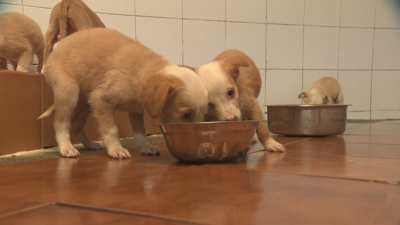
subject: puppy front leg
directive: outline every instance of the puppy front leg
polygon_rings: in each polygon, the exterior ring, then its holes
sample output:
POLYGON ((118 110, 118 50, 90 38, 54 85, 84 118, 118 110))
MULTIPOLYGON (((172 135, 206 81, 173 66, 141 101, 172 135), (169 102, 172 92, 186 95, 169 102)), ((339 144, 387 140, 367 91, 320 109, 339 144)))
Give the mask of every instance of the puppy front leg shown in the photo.
POLYGON ((30 64, 32 60, 33 55, 33 51, 31 50, 26 50, 26 51, 22 53, 18 60, 18 65, 16 69, 16 71, 27 72, 30 64))
POLYGON ((159 155, 161 151, 160 150, 157 146, 152 146, 148 141, 146 137, 146 134, 144 122, 144 113, 142 112, 140 113, 129 113, 129 117, 134 136, 135 141, 138 149, 143 155, 159 155))
MULTIPOLYGON (((276 141, 275 141, 266 124, 263 120, 262 122, 259 122, 257 130, 257 136, 264 148, 270 151, 277 152, 286 152, 286 150, 284 146, 276 141)), ((262 111, 258 104, 257 100, 255 99, 254 98, 253 110, 252 111, 248 113, 250 114, 248 118, 252 120, 262 120, 264 119, 262 111)))

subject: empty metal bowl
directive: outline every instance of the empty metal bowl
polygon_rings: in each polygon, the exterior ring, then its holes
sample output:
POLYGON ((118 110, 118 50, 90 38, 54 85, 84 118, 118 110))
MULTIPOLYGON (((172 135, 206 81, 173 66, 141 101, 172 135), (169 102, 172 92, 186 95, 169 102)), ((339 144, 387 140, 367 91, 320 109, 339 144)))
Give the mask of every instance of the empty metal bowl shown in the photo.
POLYGON ((247 121, 209 122, 178 124, 166 124, 158 125, 165 138, 168 149, 171 154, 180 161, 197 163, 218 162, 228 161, 238 159, 244 156, 248 151, 251 145, 252 139, 257 128, 259 122, 264 120, 249 120, 247 121))
POLYGON ((343 105, 336 104, 332 105, 267 105, 267 116, 269 131, 276 134, 302 136, 321 136, 342 134, 346 130, 347 112, 347 107, 350 105, 343 105))

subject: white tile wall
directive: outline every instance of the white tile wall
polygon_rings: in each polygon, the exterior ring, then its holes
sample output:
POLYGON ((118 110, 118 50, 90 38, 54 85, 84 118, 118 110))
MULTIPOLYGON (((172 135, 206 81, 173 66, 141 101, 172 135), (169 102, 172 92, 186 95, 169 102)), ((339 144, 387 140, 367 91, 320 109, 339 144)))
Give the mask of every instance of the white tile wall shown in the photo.
POLYGON ((339 63, 339 69, 370 70, 372 65, 373 41, 374 29, 354 28, 342 28, 340 31, 340 40, 339 63))
POLYGON ((305 69, 337 69, 338 59, 339 27, 326 27, 306 26, 304 29, 304 65, 303 65, 305 69))
POLYGON ((225 0, 183 0, 183 18, 194 19, 213 20, 217 20, 221 21, 225 20, 225 0))
MULTIPOLYGON (((258 99, 260 104, 298 104, 302 102, 296 98, 301 91, 307 91, 316 80, 324 76, 338 77, 345 95, 345 103, 354 104, 349 109, 348 119, 371 119, 400 118, 400 103, 397 99, 400 95, 398 85, 400 81, 400 9, 400 2, 396 0, 173 0, 120 0, 116 1, 96 0, 83 0, 87 5, 98 14, 107 27, 115 29, 139 40, 175 63, 197 67, 211 60, 226 49, 235 48, 244 52, 252 58, 261 72, 263 83, 263 89, 258 99)), ((37 21, 44 33, 47 28, 50 11, 60 0, 0 0, 0 13, 15 11, 23 13, 37 21)), ((30 69, 35 70, 34 64, 30 69)))
POLYGON ((274 25, 268 24, 267 27, 267 68, 273 68, 296 69, 302 69, 303 57, 303 26, 274 25))
POLYGON ((262 84, 261 88, 260 93, 257 99, 260 106, 261 107, 263 108, 266 103, 266 85, 265 87, 266 83, 266 70, 258 70, 260 71, 261 81, 262 79, 262 84))
POLYGON ((137 17, 136 20, 137 25, 136 30, 136 35, 138 40, 145 45, 149 47, 166 58, 173 63, 178 64, 182 64, 182 20, 178 19, 166 19, 146 17, 137 17))
POLYGON ((294 25, 303 25, 304 19, 304 0, 267 0, 267 23, 287 24, 294 25))

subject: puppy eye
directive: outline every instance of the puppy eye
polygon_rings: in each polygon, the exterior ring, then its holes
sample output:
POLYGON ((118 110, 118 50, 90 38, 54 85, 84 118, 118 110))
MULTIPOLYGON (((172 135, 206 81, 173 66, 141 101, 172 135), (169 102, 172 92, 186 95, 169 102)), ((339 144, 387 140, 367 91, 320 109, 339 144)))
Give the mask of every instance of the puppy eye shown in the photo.
POLYGON ((190 119, 192 116, 192 111, 187 112, 183 113, 183 117, 186 119, 190 119))
POLYGON ((212 103, 208 103, 208 107, 210 108, 214 108, 214 104, 212 103))
POLYGON ((234 94, 234 90, 229 90, 228 92, 228 96, 233 96, 234 94))

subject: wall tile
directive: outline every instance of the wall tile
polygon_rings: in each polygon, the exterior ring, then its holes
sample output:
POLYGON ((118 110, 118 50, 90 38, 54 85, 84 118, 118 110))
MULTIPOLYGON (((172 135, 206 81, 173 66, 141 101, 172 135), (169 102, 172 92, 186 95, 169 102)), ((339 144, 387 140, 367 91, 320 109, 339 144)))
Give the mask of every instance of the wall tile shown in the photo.
POLYGON ((301 104, 301 100, 297 98, 302 91, 302 70, 267 70, 266 77, 266 105, 283 104, 301 104))
POLYGON ((267 0, 267 23, 272 23, 296 25, 303 25, 304 19, 304 0, 267 0))
POLYGON ((182 0, 167 0, 169 1, 161 0, 135 0, 136 11, 136 15, 147 16, 161 17, 176 18, 182 18, 182 0))
POLYGON ((29 17, 36 21, 39 25, 41 29, 43 34, 45 34, 47 29, 49 25, 49 20, 51 12, 51 9, 46 8, 28 7, 25 6, 24 9, 24 14, 29 17))
POLYGON ((341 28, 340 33, 339 63, 339 69, 371 69, 372 65, 373 39, 374 31, 373 29, 353 28, 341 28))
POLYGON ((173 63, 178 64, 182 64, 182 20, 180 19, 153 18, 149 17, 136 17, 136 35, 138 40, 145 45, 165 57, 173 63))
MULTIPOLYGON (((41 7, 52 8, 61 1, 59 0, 24 0, 23 3, 24 6, 32 6, 41 7)), ((85 2, 86 4, 86 1, 85 2)))
POLYGON ((372 119, 400 119, 400 111, 374 111, 377 110, 400 110, 400 102, 398 99, 400 95, 400 90, 399 86, 400 82, 400 71, 373 71, 372 88, 372 97, 371 106, 372 110, 371 114, 372 119))
POLYGON ((339 28, 333 27, 320 27, 306 26, 304 32, 304 69, 337 69, 338 55, 338 48, 339 28))
POLYGON ((254 61, 258 68, 265 68, 266 64, 265 60, 266 54, 265 40, 266 34, 266 25, 262 24, 238 23, 226 22, 226 49, 237 49, 242 51, 250 57, 254 61))
POLYGON ((347 119, 350 120, 370 120, 371 118, 371 113, 370 111, 360 112, 351 112, 351 110, 353 110, 351 106, 349 106, 347 112, 347 119))
POLYGON ((266 1, 254 0, 245 0, 247 1, 239 0, 226 0, 226 5, 227 9, 226 10, 227 14, 226 16, 228 21, 253 22, 264 23, 266 22, 266 1))
POLYGON ((303 87, 302 91, 306 92, 307 91, 310 89, 315 82, 323 77, 333 77, 337 79, 337 71, 335 70, 304 70, 303 73, 303 87))
POLYGON ((21 5, 22 4, 22 0, 0 0, 0 3, 14 4, 18 4, 21 5))
POLYGON ((183 20, 183 64, 188 65, 193 67, 197 67, 211 61, 218 55, 225 50, 225 22, 209 21, 187 20, 183 20))
POLYGON ((375 21, 375 27, 380 28, 400 28, 400 17, 399 10, 400 4, 398 1, 394 0, 377 0, 376 12, 375 21))
POLYGON ((105 25, 108 28, 117 30, 133 38, 134 39, 136 38, 135 33, 135 16, 121 15, 110 14, 96 13, 105 25))
POLYGON ((342 0, 341 21, 341 26, 350 27, 367 27, 371 28, 374 27, 374 23, 376 6, 376 0, 342 0))
POLYGON ((214 20, 225 20, 225 0, 183 0, 183 18, 195 19, 214 20))
POLYGON ((0 14, 2 14, 8 12, 18 12, 23 13, 22 6, 13 5, 5 4, 1 4, 0 2, 0 14))
POLYGON ((353 105, 349 107, 348 111, 355 110, 359 111, 361 110, 370 111, 371 95, 371 71, 340 71, 339 73, 338 80, 342 88, 343 93, 344 97, 344 104, 349 104, 353 105))
POLYGON ((267 68, 292 69, 302 69, 303 49, 303 26, 275 25, 268 24, 267 27, 267 68))
POLYGON ((317 0, 305 0, 305 25, 311 25, 334 26, 339 26, 340 16, 340 6, 341 0, 323 0, 325 1, 317 0))
POLYGON ((84 0, 85 4, 93 11, 95 12, 99 12, 117 14, 134 15, 135 10, 134 5, 135 7, 135 1, 133 0, 128 0, 108 1, 104 1, 104 0, 99 3, 99 0, 84 0))
POLYGON ((374 52, 373 69, 400 69, 400 30, 394 29, 375 29, 374 48, 374 52))
POLYGON ((266 70, 259 70, 260 72, 261 79, 262 81, 261 86, 261 90, 259 95, 257 99, 259 104, 263 111, 264 113, 265 111, 264 106, 266 103, 266 86, 265 88, 266 80, 266 70))

